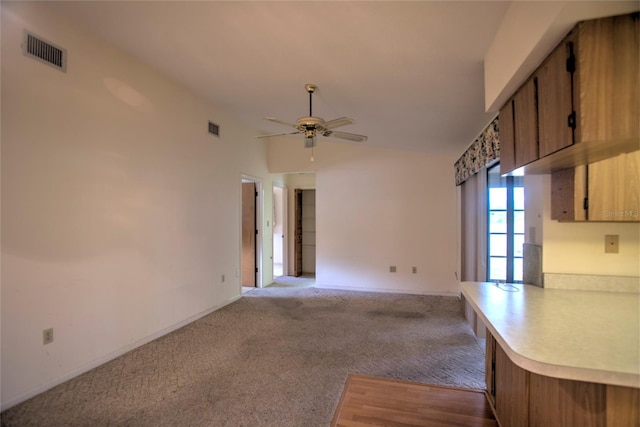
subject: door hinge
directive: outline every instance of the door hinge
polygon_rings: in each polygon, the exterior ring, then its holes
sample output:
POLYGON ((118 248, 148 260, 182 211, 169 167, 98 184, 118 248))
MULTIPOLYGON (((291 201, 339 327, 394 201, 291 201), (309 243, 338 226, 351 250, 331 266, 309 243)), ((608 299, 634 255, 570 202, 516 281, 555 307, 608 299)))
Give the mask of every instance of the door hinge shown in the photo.
POLYGON ((584 210, 588 210, 589 205, 588 200, 588 199, 586 196, 583 200, 583 208, 584 210))
POLYGON ((256 266, 255 271, 256 274, 257 272, 258 274, 259 270, 256 266))
POLYGON ((255 232, 256 235, 260 234, 259 233, 258 229, 256 229, 255 232))
POLYGON ((570 128, 575 130, 576 126, 576 113, 574 109, 568 116, 568 121, 567 123, 570 128))
POLYGON ((566 44, 569 52, 569 55, 566 61, 566 71, 570 73, 574 73, 576 69, 576 59, 573 48, 573 44, 574 43, 570 42, 566 44))

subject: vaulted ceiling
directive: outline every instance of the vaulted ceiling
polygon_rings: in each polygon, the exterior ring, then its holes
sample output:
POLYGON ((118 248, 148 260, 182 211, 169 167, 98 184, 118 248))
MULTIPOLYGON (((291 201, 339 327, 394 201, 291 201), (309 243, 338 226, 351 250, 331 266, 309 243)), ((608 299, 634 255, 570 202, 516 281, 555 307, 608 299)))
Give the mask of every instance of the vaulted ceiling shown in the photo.
POLYGON ((238 1, 146 1, 54 2, 46 4, 59 19, 66 19, 124 50, 197 94, 226 109, 259 133, 287 132, 290 128, 264 120, 267 115, 290 123, 307 114, 309 107, 305 84, 312 83, 320 87, 314 96, 314 114, 328 120, 343 116, 353 117, 357 123, 338 129, 369 136, 367 145, 453 154, 461 153, 496 113, 485 113, 483 60, 510 5, 507 1, 426 1, 410 2, 310 1, 306 2, 238 1))

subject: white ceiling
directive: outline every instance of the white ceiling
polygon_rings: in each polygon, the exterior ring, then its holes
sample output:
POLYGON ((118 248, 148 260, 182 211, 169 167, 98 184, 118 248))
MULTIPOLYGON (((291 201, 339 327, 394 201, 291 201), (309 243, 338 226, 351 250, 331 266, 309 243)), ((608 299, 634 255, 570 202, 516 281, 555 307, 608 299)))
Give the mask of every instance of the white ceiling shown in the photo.
POLYGON ((84 1, 80 2, 54 2, 46 4, 62 19, 67 19, 124 50, 203 97, 226 109, 258 132, 286 132, 290 128, 263 120, 268 115, 291 123, 308 113, 308 96, 304 88, 305 83, 318 84, 313 113, 328 120, 342 116, 352 117, 357 122, 338 130, 369 135, 365 144, 459 155, 496 113, 484 113, 483 60, 509 5, 507 1, 387 2, 252 2, 236 1, 228 2, 84 1))

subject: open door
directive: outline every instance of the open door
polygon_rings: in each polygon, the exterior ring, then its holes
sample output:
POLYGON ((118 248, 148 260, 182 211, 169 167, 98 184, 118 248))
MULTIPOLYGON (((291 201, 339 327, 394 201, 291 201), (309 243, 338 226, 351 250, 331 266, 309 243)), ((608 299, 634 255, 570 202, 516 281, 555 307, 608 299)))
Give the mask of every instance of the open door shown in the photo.
POLYGON ((242 282, 242 286, 256 287, 256 236, 257 232, 256 223, 256 200, 257 196, 256 185, 254 182, 246 182, 242 184, 242 282))

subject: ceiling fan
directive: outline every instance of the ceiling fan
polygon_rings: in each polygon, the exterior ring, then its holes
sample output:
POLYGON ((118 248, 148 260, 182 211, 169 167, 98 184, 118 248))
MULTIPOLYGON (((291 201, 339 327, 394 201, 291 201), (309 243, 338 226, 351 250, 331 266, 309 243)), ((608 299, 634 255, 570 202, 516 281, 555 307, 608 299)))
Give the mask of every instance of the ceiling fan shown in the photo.
POLYGON ((304 144, 305 148, 312 148, 316 146, 316 135, 339 138, 355 142, 363 142, 367 140, 367 136, 332 130, 338 127, 355 123, 355 120, 347 117, 343 117, 327 121, 320 117, 313 116, 312 111, 312 99, 313 93, 319 88, 315 85, 306 83, 305 88, 309 94, 309 116, 301 117, 294 124, 282 121, 272 117, 267 117, 264 119, 277 123, 293 127, 297 130, 292 132, 264 135, 258 136, 258 138, 262 138, 274 136, 300 134, 304 134, 304 144))

